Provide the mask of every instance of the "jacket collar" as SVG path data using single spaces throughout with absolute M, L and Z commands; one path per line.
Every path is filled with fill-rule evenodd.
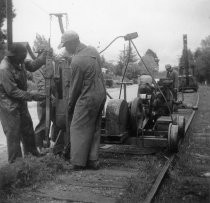
M 80 51 L 81 51 L 87 47 L 85 44 L 81 43 L 77 46 L 75 53 L 76 56 Z

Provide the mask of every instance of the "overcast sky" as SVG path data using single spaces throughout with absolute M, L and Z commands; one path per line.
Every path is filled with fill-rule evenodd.
M 142 56 L 149 47 L 156 53 L 160 60 L 160 69 L 163 70 L 165 64 L 169 63 L 173 65 L 178 65 L 178 59 L 182 53 L 183 43 L 183 34 L 188 34 L 188 47 L 193 51 L 200 45 L 200 41 L 210 34 L 210 0 L 12 0 L 17 14 L 14 20 L 13 27 L 13 33 L 14 41 L 28 41 L 32 47 L 36 33 L 43 34 L 47 39 L 49 36 L 49 26 L 50 22 L 49 13 L 62 12 L 68 13 L 69 21 L 69 29 L 75 30 L 80 36 L 81 41 L 88 45 L 94 46 L 101 50 L 112 40 L 118 36 L 133 32 L 138 32 L 139 36 L 134 41 Z M 122 50 L 125 43 L 121 38 L 104 53 L 106 60 L 112 60 L 117 61 L 120 49 Z M 60 41 L 61 35 L 57 19 L 54 17 L 52 20 L 52 45 L 56 48 Z

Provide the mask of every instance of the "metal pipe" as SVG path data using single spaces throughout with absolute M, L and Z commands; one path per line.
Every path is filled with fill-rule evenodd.
M 6 0 L 6 9 L 7 25 L 7 48 L 9 51 L 13 42 L 12 27 L 12 0 Z

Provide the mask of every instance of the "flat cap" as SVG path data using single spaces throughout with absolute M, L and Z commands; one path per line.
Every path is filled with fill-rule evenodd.
M 79 40 L 79 36 L 76 32 L 71 30 L 72 31 L 67 31 L 63 33 L 61 38 L 61 42 L 58 47 L 58 49 L 61 49 L 64 45 L 66 42 L 71 41 Z

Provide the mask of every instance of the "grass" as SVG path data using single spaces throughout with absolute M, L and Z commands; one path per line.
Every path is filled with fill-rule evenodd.
M 13 195 L 18 188 L 22 188 L 42 183 L 49 180 L 55 179 L 57 173 L 60 173 L 65 172 L 70 170 L 70 165 L 59 157 L 51 154 L 44 157 L 40 158 L 29 156 L 23 159 L 18 159 L 15 163 L 6 165 L 1 168 L 0 169 L 0 198 L 2 201 L 8 198 Z
M 154 158 L 155 159 L 149 159 L 143 162 L 140 169 L 139 170 L 138 174 L 130 179 L 129 180 L 127 184 L 126 189 L 124 193 L 121 197 L 117 202 L 121 202 L 125 203 L 129 202 L 136 203 L 144 200 L 151 187 L 152 184 L 155 180 L 162 165 L 160 160 L 158 160 Z M 159 163 L 159 164 L 156 163 L 160 162 Z

